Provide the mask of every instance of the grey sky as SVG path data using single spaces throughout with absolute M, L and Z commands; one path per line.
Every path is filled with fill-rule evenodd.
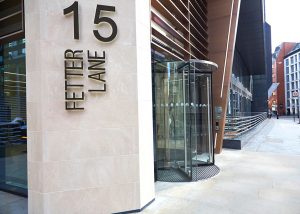
M 266 6 L 266 21 L 271 25 L 272 33 L 272 51 L 274 51 L 275 47 L 279 45 L 282 42 L 300 42 L 300 0 L 265 0 Z

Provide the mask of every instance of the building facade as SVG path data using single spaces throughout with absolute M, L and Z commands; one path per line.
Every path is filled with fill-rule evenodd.
M 241 148 L 242 145 L 239 137 L 249 131 L 254 127 L 261 123 L 266 117 L 268 95 L 267 90 L 268 86 L 268 73 L 271 73 L 271 30 L 269 25 L 265 22 L 264 11 L 264 7 L 260 7 L 258 2 L 245 1 L 241 3 L 236 41 L 234 55 L 230 89 L 230 93 L 228 96 L 228 100 L 224 141 L 224 146 L 228 148 Z
M 272 97 L 269 98 L 269 108 L 274 112 L 279 115 L 285 115 L 287 111 L 286 110 L 286 101 L 285 95 L 286 97 L 285 86 L 284 61 L 284 57 L 295 47 L 296 43 L 286 42 L 285 42 L 276 48 L 274 53 L 273 54 L 273 58 L 272 73 L 273 79 L 276 79 L 276 83 L 278 83 L 277 89 L 272 92 Z
M 155 199 L 154 180 L 171 181 L 189 181 L 201 179 L 205 168 L 214 166 L 214 155 L 222 151 L 223 138 L 228 100 L 231 85 L 243 95 L 242 108 L 246 111 L 259 108 L 258 103 L 266 97 L 257 95 L 256 87 L 262 89 L 265 59 L 264 30 L 264 0 L 239 0 L 221 1 L 217 0 L 165 1 L 155 0 L 147 1 L 133 0 L 73 1 L 67 0 L 53 1 L 31 0 L 0 1 L 0 129 L 0 186 L 2 190 L 28 195 L 29 213 L 106 213 L 139 212 Z M 252 58 L 254 49 L 250 42 L 258 42 L 256 58 Z M 249 21 L 255 24 L 249 29 Z M 219 171 L 215 166 L 213 175 Z M 251 19 L 247 19 L 247 15 L 251 14 Z M 258 33 L 249 35 L 249 31 Z
M 289 115 L 292 114 L 298 114 L 299 112 L 299 97 L 298 93 L 300 89 L 300 58 L 300 47 L 299 43 L 295 45 L 295 46 L 291 52 L 287 54 L 284 58 L 284 62 L 285 90 L 285 101 L 286 111 L 285 113 Z
M 265 23 L 264 29 L 265 33 L 265 39 L 266 43 L 265 44 L 266 66 L 267 84 L 267 88 L 271 87 L 272 83 L 273 83 L 272 78 L 272 47 L 271 43 L 272 39 L 271 27 L 266 21 Z
M 271 31 L 270 26 L 265 22 L 264 9 L 262 6 L 259 11 L 252 8 L 259 8 L 258 2 L 255 3 L 246 1 L 241 4 L 239 19 L 234 56 L 230 92 L 228 103 L 227 116 L 233 116 L 250 115 L 254 112 L 267 112 L 267 93 L 268 77 L 267 73 L 271 72 L 270 63 L 271 65 Z M 250 22 L 256 25 L 249 25 Z
M 26 125 L 27 121 L 26 102 L 26 67 L 25 58 L 26 52 L 24 34 L 24 23 L 22 22 L 23 8 L 21 1 L 1 1 L 0 4 L 0 188 L 7 191 L 16 192 L 22 195 L 27 195 L 27 130 Z

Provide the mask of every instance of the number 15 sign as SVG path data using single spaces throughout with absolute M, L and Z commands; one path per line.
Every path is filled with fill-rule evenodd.
M 108 23 L 111 27 L 112 31 L 110 36 L 106 37 L 101 36 L 98 30 L 93 30 L 94 35 L 99 41 L 104 42 L 110 42 L 116 38 L 117 34 L 117 26 L 113 19 L 112 19 L 108 17 L 101 16 L 101 11 L 114 12 L 115 12 L 115 7 L 113 6 L 101 5 L 97 5 L 95 13 L 94 23 L 95 25 L 99 25 L 103 23 Z M 67 15 L 73 12 L 74 18 L 74 39 L 80 40 L 79 39 L 79 10 L 78 1 L 75 1 L 72 5 L 64 9 L 64 15 Z
M 107 91 L 107 83 L 105 79 L 106 70 L 105 66 L 106 62 L 106 51 L 104 51 L 76 50 L 70 48 L 65 51 L 64 56 L 65 98 L 65 109 L 69 111 L 72 110 L 84 110 L 83 102 L 85 101 L 86 95 L 85 90 L 89 93 L 102 93 Z M 109 36 L 104 36 L 96 29 L 92 30 L 96 39 L 104 43 L 111 42 L 116 38 L 118 30 L 117 25 L 113 19 L 102 15 L 102 12 L 110 12 L 114 13 L 116 10 L 114 6 L 101 5 L 97 5 L 95 11 L 94 25 L 101 27 L 101 24 L 108 24 L 111 28 L 111 32 Z M 80 40 L 79 17 L 79 4 L 77 0 L 73 4 L 63 10 L 63 14 L 66 15 L 73 13 L 74 33 L 74 40 Z M 88 78 L 88 86 L 83 85 L 85 76 Z M 90 23 L 82 23 L 87 25 Z M 87 86 L 87 90 L 83 89 Z

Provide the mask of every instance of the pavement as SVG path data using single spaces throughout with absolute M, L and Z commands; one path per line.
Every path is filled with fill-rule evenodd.
M 265 123 L 260 126 L 260 129 L 257 129 L 242 138 L 242 143 L 244 140 L 245 144 L 242 150 L 251 151 L 262 152 L 278 154 L 295 155 L 300 155 L 300 126 L 298 118 L 295 118 L 295 123 L 293 117 L 281 117 L 277 120 L 276 118 L 266 120 Z
M 220 155 L 216 155 L 216 164 L 221 170 L 218 175 L 210 179 L 196 182 L 180 183 L 176 183 L 156 182 L 156 200 L 140 213 L 147 214 L 220 214 L 264 214 L 268 213 L 273 214 L 300 214 L 300 124 L 294 122 L 292 118 L 282 118 L 278 119 L 269 119 L 265 121 L 254 130 L 245 135 L 243 140 L 244 146 L 242 150 L 224 150 Z M 0 193 L 0 214 L 21 214 L 26 213 L 27 204 L 25 199 L 13 195 L 3 196 L 7 193 Z
M 265 121 L 254 130 L 248 133 L 243 140 L 245 145 L 242 150 L 224 150 L 220 155 L 216 155 L 216 165 L 220 167 L 220 173 L 216 176 L 208 180 L 188 183 L 172 183 L 156 182 L 156 200 L 141 213 L 146 214 L 178 214 L 249 214 L 264 214 L 268 213 L 275 214 L 300 214 L 300 124 L 293 122 L 293 118 L 282 118 L 278 119 L 269 119 Z
M 27 198 L 22 197 L 4 192 L 1 192 L 0 190 L 0 214 L 27 214 Z

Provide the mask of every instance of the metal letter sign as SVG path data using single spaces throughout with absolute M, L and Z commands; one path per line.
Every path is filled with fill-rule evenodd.
M 110 25 L 112 30 L 112 32 L 110 36 L 109 37 L 105 37 L 101 36 L 98 30 L 93 30 L 94 35 L 99 41 L 104 42 L 110 42 L 114 40 L 117 35 L 117 26 L 116 24 L 111 18 L 107 17 L 101 17 L 101 11 L 114 12 L 115 12 L 115 7 L 113 6 L 101 5 L 97 5 L 95 14 L 94 23 L 94 24 L 99 25 L 102 23 L 106 23 Z M 72 11 L 74 15 L 74 39 L 78 39 L 79 41 L 79 10 L 78 1 L 75 1 L 72 5 L 64 9 L 64 15 L 69 15 Z
M 64 9 L 64 15 L 66 15 L 72 12 L 73 12 L 74 16 L 74 39 L 78 39 L 79 41 L 79 25 L 78 8 L 78 3 L 76 0 L 72 5 L 67 8 Z
M 115 11 L 115 7 L 111 6 L 101 5 L 97 5 L 95 16 L 94 23 L 98 25 L 102 23 L 107 23 L 111 26 L 112 30 L 112 32 L 110 36 L 108 37 L 104 37 L 100 35 L 98 30 L 94 30 L 93 32 L 95 37 L 100 41 L 105 42 L 111 42 L 117 35 L 117 26 L 116 24 L 111 18 L 107 17 L 101 17 L 101 10 L 104 11 L 116 12 Z
M 293 91 L 292 94 L 293 97 L 298 97 L 298 91 Z
M 98 83 L 99 87 L 97 88 L 88 88 L 88 93 L 106 92 L 107 86 L 106 79 L 105 81 L 104 77 L 106 73 L 105 67 L 106 59 L 106 51 L 102 51 L 102 54 L 96 51 L 92 55 L 90 50 L 77 50 L 67 49 L 64 54 L 64 58 L 65 86 L 65 110 L 85 110 L 82 103 L 85 99 L 84 86 L 82 83 L 84 82 L 84 71 L 86 70 L 88 79 L 97 83 Z M 113 19 L 102 15 L 102 11 L 111 12 L 115 12 L 115 6 L 97 5 L 96 8 L 94 22 L 95 25 L 100 25 L 104 23 L 108 24 L 111 28 L 111 32 L 110 36 L 106 37 L 102 36 L 99 32 L 99 30 L 93 30 L 94 37 L 101 42 L 112 42 L 116 38 L 118 30 L 117 25 Z M 79 5 L 78 1 L 74 1 L 74 3 L 68 7 L 63 10 L 63 14 L 66 15 L 73 13 L 74 33 L 74 40 L 80 40 L 79 15 Z M 87 69 L 83 68 L 85 64 L 88 64 Z M 76 83 L 73 82 L 76 80 Z M 86 61 L 87 63 L 83 63 Z

